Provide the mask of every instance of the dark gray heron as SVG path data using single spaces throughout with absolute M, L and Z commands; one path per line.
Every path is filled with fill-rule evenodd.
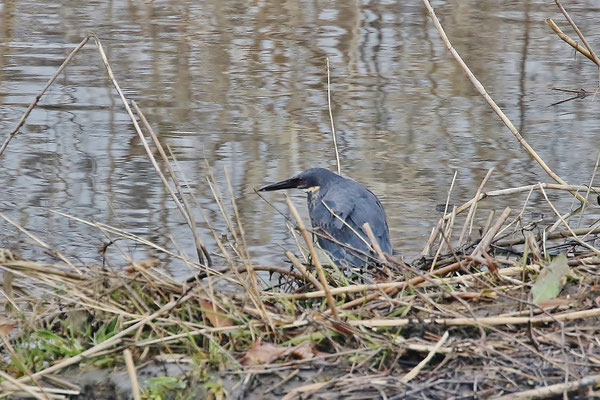
M 378 198 L 363 185 L 351 179 L 343 177 L 323 168 L 311 168 L 289 179 L 260 188 L 259 191 L 270 191 L 293 188 L 305 190 L 308 194 L 307 200 L 310 218 L 319 244 L 335 261 L 346 266 L 365 266 L 366 263 L 374 261 L 377 257 L 371 249 L 370 242 L 363 228 L 364 223 L 368 223 L 379 245 L 384 253 L 392 254 L 388 227 L 385 212 Z

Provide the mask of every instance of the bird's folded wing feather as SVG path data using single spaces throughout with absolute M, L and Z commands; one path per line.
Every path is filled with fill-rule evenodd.
M 384 210 L 380 202 L 374 194 L 365 188 L 357 195 L 355 191 L 353 196 L 342 196 L 336 195 L 333 200 L 327 195 L 321 200 L 341 218 L 330 215 L 336 221 L 331 221 L 336 229 L 342 229 L 345 225 L 340 219 L 342 219 L 355 230 L 366 238 L 362 227 L 365 223 L 369 224 L 383 251 L 390 253 L 391 249 L 389 242 L 389 233 Z M 322 207 L 327 212 L 329 212 L 326 207 Z
M 327 195 L 322 198 L 320 203 L 315 203 L 312 213 L 313 221 L 317 223 L 318 226 L 329 232 L 332 228 L 336 230 L 344 229 L 345 223 L 344 223 L 353 212 L 356 205 L 355 202 L 345 197 L 337 197 L 334 199 Z
M 328 192 L 321 200 L 322 204 L 315 204 L 313 215 L 317 217 L 316 220 L 325 222 L 325 224 L 319 224 L 338 229 L 342 229 L 347 224 L 357 231 L 362 233 L 362 225 L 368 222 L 376 237 L 380 238 L 386 236 L 388 231 L 387 223 L 385 219 L 385 213 L 381 204 L 374 194 L 365 189 L 359 194 L 355 193 L 351 196 L 343 193 L 336 193 Z M 326 203 L 326 208 L 322 203 Z

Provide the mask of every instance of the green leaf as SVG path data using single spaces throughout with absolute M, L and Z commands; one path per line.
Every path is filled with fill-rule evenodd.
M 557 297 L 562 288 L 564 278 L 570 271 L 565 254 L 562 254 L 558 256 L 542 271 L 533 285 L 531 291 L 532 301 L 537 304 L 537 303 Z

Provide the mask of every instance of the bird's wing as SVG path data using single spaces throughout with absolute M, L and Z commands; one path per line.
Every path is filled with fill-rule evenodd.
M 360 190 L 347 190 L 343 189 L 334 191 L 330 190 L 322 196 L 320 204 L 314 204 L 311 213 L 313 224 L 339 240 L 349 244 L 355 244 L 355 248 L 366 250 L 366 244 L 352 230 L 348 229 L 348 225 L 366 239 L 366 235 L 362 228 L 363 224 L 368 222 L 383 251 L 391 254 L 391 247 L 389 239 L 389 232 L 384 210 L 376 196 L 362 185 L 357 184 Z M 331 211 L 335 212 L 334 216 Z
M 357 204 L 353 211 L 349 216 L 353 223 L 361 228 L 361 234 L 362 232 L 362 226 L 366 223 L 368 223 L 374 234 L 380 246 L 384 252 L 391 254 L 391 247 L 389 237 L 389 229 L 387 224 L 385 212 L 382 205 L 376 196 L 372 192 L 365 188 L 365 189 L 361 194 L 360 199 L 357 199 Z
M 329 191 L 319 199 L 315 199 L 315 203 L 311 212 L 311 218 L 316 225 L 331 233 L 332 230 L 338 230 L 343 229 L 345 225 L 344 223 L 353 212 L 357 203 L 355 201 L 352 197 L 343 195 L 343 193 Z

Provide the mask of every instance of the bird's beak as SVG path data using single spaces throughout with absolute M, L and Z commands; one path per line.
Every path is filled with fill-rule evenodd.
M 297 188 L 300 182 L 297 178 L 291 178 L 276 183 L 265 186 L 257 190 L 260 191 L 272 191 L 284 189 Z

